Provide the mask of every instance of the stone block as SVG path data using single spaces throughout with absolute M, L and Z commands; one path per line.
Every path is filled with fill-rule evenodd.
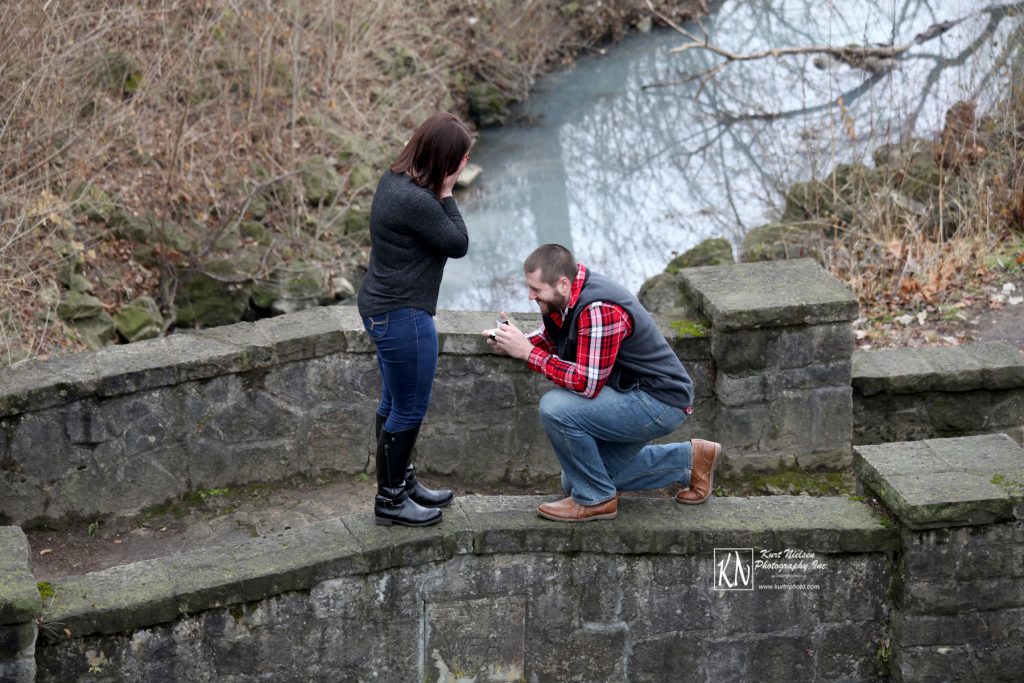
M 773 401 L 768 404 L 768 435 L 761 443 L 762 448 L 774 450 L 790 449 L 800 454 L 798 460 L 804 455 L 820 451 L 845 451 L 850 447 L 851 419 L 850 415 L 851 401 L 849 386 L 809 390 L 787 390 L 778 393 Z
M 310 473 L 339 473 L 349 475 L 374 471 L 372 455 L 375 450 L 375 440 L 373 418 L 377 404 L 368 402 L 362 405 L 318 406 L 311 409 L 305 416 L 297 435 L 298 442 L 304 444 L 303 453 Z
M 683 681 L 712 680 L 704 674 L 704 644 L 708 634 L 701 632 L 678 632 L 661 634 L 651 637 L 634 639 L 628 661 L 629 681 L 663 681 L 670 671 L 674 680 Z M 740 673 L 738 668 L 733 670 L 733 675 Z
M 689 370 L 692 365 L 708 362 L 712 358 L 711 345 L 711 334 L 703 337 L 680 336 L 678 331 L 670 327 L 671 323 L 656 318 L 660 329 L 665 333 L 666 339 L 684 365 Z
M 987 624 L 988 641 L 993 644 L 1004 644 L 1014 645 L 1019 648 L 1024 645 L 1024 607 L 1014 609 L 1004 609 L 994 610 L 983 615 Z
M 16 415 L 30 409 L 39 409 L 65 402 L 70 396 L 68 381 L 55 372 L 50 362 L 38 361 L 28 361 L 5 369 L 0 378 L 0 418 Z
M 287 315 L 271 317 L 251 323 L 244 322 L 202 330 L 195 333 L 199 337 L 211 339 L 244 349 L 253 360 L 253 367 L 262 367 L 340 353 L 346 350 L 346 331 L 363 332 L 363 326 L 356 310 L 350 307 L 329 306 L 309 309 Z
M 904 475 L 893 475 L 885 479 L 883 486 L 877 490 L 888 507 L 906 524 L 913 529 L 924 529 L 952 525 L 975 524 L 985 524 L 1013 518 L 1012 500 L 1005 490 L 992 483 L 992 477 L 971 473 L 945 471 L 926 474 Z
M 426 636 L 424 670 L 424 680 L 431 682 L 470 677 L 490 681 L 519 681 L 524 678 L 525 664 L 525 639 L 527 607 L 524 596 L 511 595 L 438 603 L 426 603 L 425 608 Z
M 946 348 L 906 349 L 890 349 L 856 352 L 853 356 L 853 386 L 860 395 L 919 393 L 934 391 L 959 392 L 982 389 L 989 391 L 1024 388 L 1024 359 L 1014 346 L 1007 342 L 986 342 Z
M 407 567 L 450 559 L 470 546 L 472 535 L 470 523 L 459 506 L 446 509 L 442 522 L 427 528 L 414 528 L 376 525 L 371 514 L 365 513 L 344 515 L 341 520 L 348 532 L 356 541 L 367 571 L 380 571 L 394 567 Z
M 873 680 L 884 679 L 888 673 L 877 656 L 886 635 L 886 624 L 882 621 L 825 624 L 821 631 L 820 641 L 815 653 L 815 671 L 817 680 Z
M 710 320 L 713 329 L 720 331 L 776 326 L 845 322 L 853 320 L 857 313 L 856 299 L 843 285 L 829 275 L 811 258 L 781 261 L 740 264 L 731 266 L 690 268 L 681 271 L 684 290 Z
M 711 340 L 711 349 L 717 372 L 741 376 L 762 373 L 767 369 L 777 368 L 779 361 L 779 330 L 774 328 L 734 331 L 716 331 Z
M 961 615 L 968 612 L 981 612 L 1024 607 L 1024 580 L 1017 578 L 994 578 L 973 580 L 943 581 L 919 581 L 906 576 L 898 596 L 897 607 L 909 615 Z
M 29 413 L 7 420 L 14 424 L 9 439 L 9 454 L 4 468 L 0 472 L 0 478 L 23 479 L 30 485 L 39 485 L 57 478 L 65 471 L 65 463 L 71 461 L 76 465 L 81 464 L 71 454 L 71 448 L 62 429 L 58 425 L 64 425 L 66 409 L 52 408 L 47 410 L 34 413 Z
M 539 518 L 536 511 L 538 505 L 552 499 L 544 496 L 461 496 L 458 501 L 473 531 L 473 549 L 477 553 L 552 552 L 567 552 L 576 548 L 572 532 L 561 525 Z
M 810 404 L 811 423 L 809 431 L 810 451 L 840 452 L 844 457 L 843 466 L 848 465 L 851 460 L 852 416 L 852 401 L 851 390 L 847 385 L 831 388 L 821 388 L 814 391 L 811 397 Z M 800 455 L 797 461 L 801 461 Z
M 919 531 L 903 528 L 901 532 L 901 544 L 903 551 L 900 558 L 903 573 L 919 581 L 952 581 L 959 562 L 959 558 L 963 550 L 963 544 L 956 539 L 951 532 L 959 532 L 964 528 L 944 528 Z
M 763 402 L 769 398 L 765 387 L 775 377 L 761 373 L 740 376 L 719 371 L 715 377 L 714 393 L 720 403 L 731 408 Z
M 552 680 L 583 683 L 599 681 L 627 680 L 627 662 L 629 642 L 629 626 L 622 623 L 583 623 L 582 627 L 565 633 L 554 633 L 542 627 L 537 634 L 530 634 L 535 638 L 539 636 L 545 638 L 545 643 L 539 647 L 531 649 L 537 656 L 527 662 L 527 675 L 536 680 Z M 565 656 L 566 651 L 574 653 L 571 659 Z
M 161 560 L 151 560 L 115 567 L 94 573 L 70 577 L 52 582 L 54 599 L 46 614 L 47 620 L 62 624 L 75 638 L 95 633 L 113 633 L 173 621 L 179 614 L 173 578 L 166 562 Z
M 14 625 L 33 621 L 41 613 L 42 605 L 29 564 L 30 552 L 28 543 L 23 531 L 19 527 L 0 526 L 0 625 L 10 624 Z
M 996 521 L 1013 519 L 1015 506 L 1024 496 L 1024 451 L 1006 435 L 989 435 L 954 439 L 930 440 L 918 444 L 894 443 L 875 446 L 859 446 L 855 448 L 855 468 L 861 478 L 905 524 L 914 529 L 989 523 Z M 897 465 L 904 461 L 914 461 L 913 470 L 906 474 Z M 1021 469 L 1009 469 L 1016 465 Z
M 915 394 L 893 396 L 882 394 L 866 397 L 855 392 L 853 400 L 853 441 L 854 445 L 913 441 L 937 436 L 928 419 L 925 407 Z
M 7 683 L 34 683 L 36 679 L 35 651 L 38 632 L 37 625 L 33 622 L 15 625 L 0 625 L 0 681 Z
M 1011 681 L 1018 677 L 1020 671 L 1024 670 L 1024 645 L 1019 638 L 1016 642 L 1004 644 L 1000 646 L 974 652 L 974 657 L 972 661 L 972 680 L 1002 680 Z
M 808 681 L 814 681 L 814 642 L 810 634 L 797 636 L 791 635 L 774 635 L 770 637 L 753 641 L 750 650 L 753 666 L 750 672 L 765 680 Z
M 972 653 L 967 645 L 944 646 L 893 647 L 892 669 L 895 680 L 908 682 L 925 681 L 963 681 L 972 680 Z
M 817 364 L 835 362 L 849 362 L 855 346 L 855 340 L 852 328 L 849 323 L 785 327 L 778 330 L 778 366 L 783 369 L 798 368 Z
M 802 591 L 801 596 L 807 601 L 802 611 L 819 615 L 821 622 L 828 624 L 841 624 L 849 622 L 880 628 L 889 620 L 891 605 L 887 592 L 894 573 L 891 554 L 886 553 L 858 553 L 854 556 L 841 558 L 830 555 L 819 554 L 816 559 L 828 568 L 807 573 L 808 582 L 819 584 L 820 589 Z
M 723 640 L 712 640 L 705 644 L 703 661 L 698 680 L 734 680 L 738 672 L 743 672 L 743 678 L 763 680 L 814 681 L 814 644 L 811 634 L 801 636 L 772 634 L 758 638 L 736 637 Z
M 34 649 L 37 635 L 37 628 L 35 623 L 31 621 L 27 623 L 12 625 L 0 625 L 0 661 L 15 660 L 27 653 L 31 653 Z
M 947 470 L 968 472 L 981 474 L 990 473 L 1007 473 L 1024 468 L 1024 449 L 1003 433 L 970 437 L 926 440 L 924 445 L 935 454 L 936 458 L 944 463 Z
M 806 390 L 837 388 L 849 389 L 850 369 L 849 359 L 836 361 L 813 363 L 802 367 L 785 369 L 774 372 L 764 377 L 765 382 L 769 387 L 768 397 L 774 396 L 776 392 L 801 389 Z
M 701 360 L 683 361 L 684 366 L 690 376 L 693 383 L 693 398 L 696 405 L 714 397 L 717 378 L 714 362 L 709 357 Z
M 963 392 L 927 392 L 919 394 L 878 394 L 866 397 L 855 393 L 854 408 L 854 421 L 857 432 L 855 438 L 858 443 L 871 443 L 965 436 L 989 433 L 1006 433 L 1019 443 L 1024 432 L 1024 390 L 975 390 Z
M 758 450 L 769 437 L 770 425 L 770 406 L 766 404 L 754 404 L 737 407 L 720 406 L 718 410 L 718 427 L 717 432 L 720 440 L 731 460 L 734 450 Z
M 49 518 L 59 519 L 69 515 L 86 518 L 110 514 L 127 514 L 137 512 L 145 507 L 162 503 L 169 498 L 185 494 L 188 486 L 187 456 L 182 446 L 175 444 L 162 445 L 142 453 L 135 453 L 127 457 L 117 444 L 105 443 L 93 449 L 73 449 L 71 461 L 82 463 L 63 472 L 49 488 L 51 497 L 45 513 Z M 116 487 L 111 486 L 111 482 L 119 482 Z
M 289 437 L 296 433 L 301 416 L 295 409 L 267 392 L 261 386 L 243 385 L 242 390 L 222 405 L 208 406 L 204 412 L 201 422 L 197 424 L 196 437 L 203 439 L 229 444 L 260 442 Z
M 899 647 L 921 646 L 960 645 L 977 641 L 985 642 L 990 635 L 986 620 L 983 616 L 977 613 L 970 613 L 934 616 L 897 612 L 893 619 L 893 637 L 895 645 Z

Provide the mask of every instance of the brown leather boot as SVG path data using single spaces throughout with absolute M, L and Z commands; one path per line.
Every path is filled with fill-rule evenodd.
M 570 496 L 559 501 L 540 505 L 537 513 L 542 517 L 555 521 L 568 522 L 582 522 L 603 519 L 613 519 L 617 516 L 618 500 L 617 496 L 603 503 L 591 506 L 585 506 L 578 503 Z
M 698 439 L 691 439 L 692 453 L 691 478 L 689 488 L 679 492 L 676 497 L 676 502 L 684 504 L 700 504 L 706 501 L 712 493 L 714 471 L 719 457 L 722 451 L 722 447 L 720 443 Z

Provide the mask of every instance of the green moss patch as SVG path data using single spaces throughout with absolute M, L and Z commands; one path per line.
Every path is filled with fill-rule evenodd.
M 764 473 L 749 472 L 726 475 L 716 484 L 716 495 L 721 496 L 799 495 L 805 495 L 817 497 L 832 496 L 853 496 L 855 492 L 855 481 L 851 471 L 820 471 L 810 472 L 794 468 L 780 468 L 774 472 Z

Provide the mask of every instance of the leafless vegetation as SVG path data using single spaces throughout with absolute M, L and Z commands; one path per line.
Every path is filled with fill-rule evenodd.
M 394 0 L 144 0 L 41 0 L 0 4 L 0 363 L 81 347 L 54 314 L 70 270 L 80 268 L 109 312 L 141 293 L 153 295 L 172 319 L 174 293 L 188 267 L 212 255 L 236 256 L 240 241 L 223 241 L 243 219 L 251 218 L 254 198 L 270 199 L 262 222 L 271 234 L 253 261 L 254 276 L 302 257 L 340 269 L 363 260 L 364 239 L 358 234 L 332 234 L 323 228 L 326 219 L 304 201 L 295 173 L 308 158 L 325 157 L 343 178 L 344 188 L 335 202 L 335 217 L 367 197 L 382 166 L 419 120 L 438 108 L 466 113 L 467 91 L 487 83 L 504 97 L 523 98 L 537 73 L 596 41 L 622 32 L 643 5 L 623 0 L 589 11 L 552 1 L 432 0 L 412 5 Z M 139 263 L 136 244 L 114 225 L 129 216 L 152 226 L 151 262 Z

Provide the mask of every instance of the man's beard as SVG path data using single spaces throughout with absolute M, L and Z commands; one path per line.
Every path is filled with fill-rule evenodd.
M 537 301 L 542 315 L 560 314 L 564 310 L 568 303 L 568 298 L 554 300 L 550 301 L 538 298 Z

